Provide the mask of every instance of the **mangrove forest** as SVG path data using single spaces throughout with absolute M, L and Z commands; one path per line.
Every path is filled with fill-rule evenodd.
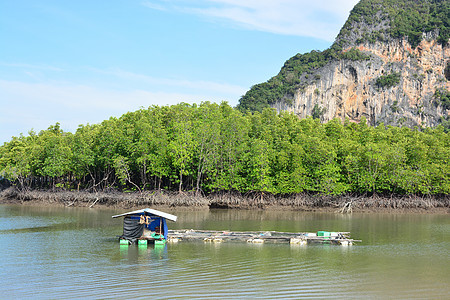
M 268 107 L 259 112 L 243 112 L 230 106 L 225 102 L 220 104 L 205 102 L 198 105 L 181 103 L 173 106 L 154 106 L 125 114 L 118 118 L 113 117 L 98 124 L 80 125 L 74 133 L 63 131 L 58 123 L 38 133 L 31 131 L 26 135 L 15 137 L 0 147 L 0 175 L 20 189 L 104 191 L 114 190 L 142 192 L 152 190 L 162 190 L 199 193 L 205 195 L 221 192 L 246 193 L 266 193 L 276 195 L 290 195 L 304 192 L 331 195 L 359 194 L 424 195 L 448 195 L 450 191 L 450 135 L 442 127 L 419 129 L 392 127 L 381 124 L 375 127 L 368 126 L 363 118 L 360 123 L 342 122 L 336 119 L 324 124 L 313 118 L 299 119 L 296 115 L 286 112 L 277 113 Z

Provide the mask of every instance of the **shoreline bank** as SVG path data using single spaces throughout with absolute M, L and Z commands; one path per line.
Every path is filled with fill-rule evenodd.
M 293 210 L 300 211 L 350 213 L 355 212 L 374 213 L 378 212 L 399 213 L 405 212 L 412 213 L 450 213 L 450 194 L 439 197 L 421 197 L 413 195 L 405 196 L 392 196 L 388 197 L 376 195 L 366 197 L 362 196 L 337 196 L 298 194 L 286 197 L 278 197 L 266 194 L 248 195 L 240 195 L 228 193 L 224 194 L 215 194 L 207 196 L 198 196 L 192 193 L 181 193 L 162 191 L 145 192 L 141 193 L 105 192 L 92 193 L 81 191 L 19 191 L 14 188 L 10 188 L 0 192 L 0 204 L 9 204 L 97 208 L 104 207 L 129 209 L 147 207 L 162 208 L 179 208 L 196 210 L 207 209 L 234 209 L 257 210 Z

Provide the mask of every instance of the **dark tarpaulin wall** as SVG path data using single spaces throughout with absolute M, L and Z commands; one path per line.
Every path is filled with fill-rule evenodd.
M 126 239 L 132 242 L 134 242 L 143 235 L 144 225 L 139 223 L 139 218 L 135 218 L 127 216 L 124 218 L 123 229 L 123 235 L 120 237 Z

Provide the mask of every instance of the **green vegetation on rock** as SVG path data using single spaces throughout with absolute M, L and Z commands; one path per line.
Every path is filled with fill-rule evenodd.
M 448 61 L 446 66 L 444 70 L 444 75 L 446 79 L 446 80 L 450 81 L 450 61 Z
M 161 107 L 155 106 L 125 114 L 119 118 L 111 118 L 95 125 L 81 125 L 75 133 L 64 132 L 58 123 L 38 133 L 31 132 L 26 136 L 14 137 L 0 148 L 0 175 L 21 188 L 50 189 L 82 189 L 90 191 L 118 189 L 125 191 L 137 191 L 165 189 L 175 191 L 195 191 L 200 193 L 233 192 L 244 193 L 259 192 L 285 195 L 306 192 L 340 195 L 348 193 L 423 194 L 450 194 L 450 134 L 445 132 L 442 126 L 421 132 L 407 128 L 386 127 L 382 124 L 376 127 L 367 126 L 364 118 L 360 124 L 333 120 L 324 125 L 314 118 L 300 119 L 295 115 L 285 112 L 278 114 L 272 109 L 264 109 L 261 113 L 245 114 L 225 103 L 219 104 L 206 103 L 190 105 L 182 103 L 177 105 Z
M 343 51 L 339 58 L 344 60 L 359 61 L 370 60 L 370 55 L 368 55 L 356 48 L 352 48 L 347 51 Z
M 446 117 L 441 117 L 441 125 L 444 129 L 445 134 L 446 133 L 450 133 L 450 117 L 448 116 Z
M 447 44 L 450 37 L 450 1 L 442 0 L 361 0 L 352 10 L 338 37 L 341 44 L 347 44 L 352 31 L 356 30 L 363 31 L 361 36 L 356 43 L 373 42 L 377 40 L 384 41 L 390 38 L 407 38 L 413 48 L 416 48 L 423 38 L 423 33 L 429 33 L 438 32 L 437 41 L 443 45 Z M 385 27 L 378 28 L 377 25 L 386 23 Z
M 450 109 L 450 92 L 446 90 L 443 90 L 437 89 L 434 96 L 438 100 L 437 104 L 442 106 L 443 108 L 447 110 Z
M 325 108 L 321 108 L 318 104 L 315 104 L 312 111 L 312 118 L 321 120 L 320 119 L 326 111 Z
M 289 103 L 297 89 L 302 89 L 309 81 L 321 79 L 320 74 L 314 74 L 316 70 L 324 66 L 331 61 L 339 59 L 355 61 L 369 60 L 370 56 L 355 48 L 344 51 L 336 45 L 332 47 L 324 51 L 313 51 L 303 54 L 298 54 L 286 61 L 279 74 L 273 77 L 265 83 L 254 85 L 240 100 L 238 107 L 241 111 L 261 111 L 266 108 L 283 99 L 285 102 Z M 308 76 L 313 74 L 315 76 Z
M 382 88 L 389 88 L 398 85 L 400 81 L 400 73 L 392 73 L 390 74 L 381 76 L 376 79 L 376 83 L 377 87 Z

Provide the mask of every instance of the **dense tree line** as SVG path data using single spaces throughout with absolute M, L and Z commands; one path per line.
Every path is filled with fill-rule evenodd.
M 0 175 L 22 188 L 57 188 L 95 190 L 119 189 L 139 191 L 165 189 L 179 191 L 195 191 L 201 193 L 224 192 L 289 194 L 305 192 L 314 192 L 338 195 L 347 193 L 450 194 L 450 136 L 440 127 L 423 131 L 381 125 L 374 127 L 367 126 L 364 118 L 359 124 L 334 120 L 324 124 L 312 118 L 301 119 L 290 113 L 277 114 L 273 109 L 266 109 L 261 113 L 245 114 L 225 103 L 219 105 L 206 102 L 199 105 L 180 104 L 172 106 L 154 106 L 125 114 L 119 118 L 111 118 L 95 125 L 81 125 L 75 133 L 65 132 L 56 124 L 38 133 L 31 132 L 26 136 L 14 137 L 0 148 Z

